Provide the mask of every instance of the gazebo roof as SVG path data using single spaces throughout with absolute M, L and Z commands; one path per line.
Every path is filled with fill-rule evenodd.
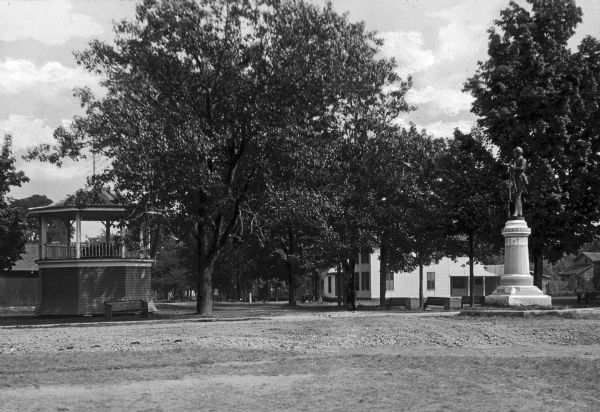
M 115 219 L 123 217 L 126 212 L 126 207 L 118 203 L 115 196 L 106 190 L 94 191 L 79 190 L 75 194 L 67 196 L 65 199 L 45 206 L 30 208 L 26 216 L 45 216 L 59 218 L 67 218 L 74 217 L 78 212 L 83 220 L 96 220 Z

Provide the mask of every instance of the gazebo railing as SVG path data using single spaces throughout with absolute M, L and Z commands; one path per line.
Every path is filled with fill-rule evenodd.
M 122 243 L 116 242 L 85 242 L 80 244 L 80 258 L 148 258 L 148 250 L 140 246 L 133 249 L 124 248 Z M 53 243 L 44 244 L 44 260 L 54 260 L 77 259 L 76 243 Z
M 74 259 L 76 256 L 76 247 L 74 243 L 50 243 L 44 245 L 45 251 L 44 255 L 44 259 L 54 260 L 69 259 Z
M 112 242 L 86 242 L 81 244 L 81 257 L 84 258 L 109 257 L 122 257 L 122 249 L 120 244 Z

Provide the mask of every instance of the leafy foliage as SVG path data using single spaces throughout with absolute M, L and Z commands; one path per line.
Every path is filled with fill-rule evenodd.
M 470 296 L 473 297 L 474 277 L 473 265 L 476 261 L 483 262 L 498 254 L 504 242 L 500 234 L 506 215 L 506 183 L 502 180 L 503 174 L 502 165 L 493 156 L 480 130 L 475 129 L 469 134 L 464 134 L 456 129 L 453 140 L 448 141 L 442 155 L 439 157 L 437 166 L 441 180 L 440 190 L 444 197 L 447 209 L 446 224 L 451 240 L 448 244 L 454 255 L 465 255 L 469 257 L 471 284 Z
M 358 123 L 343 121 L 378 101 L 389 101 L 389 110 L 393 110 L 395 101 L 402 105 L 403 84 L 384 93 L 384 87 L 398 82 L 393 61 L 376 58 L 381 41 L 360 23 L 354 23 L 334 12 L 330 4 L 322 9 L 300 1 L 258 0 L 254 1 L 202 0 L 163 1 L 147 0 L 137 7 L 135 20 L 116 23 L 114 43 L 91 42 L 88 49 L 77 54 L 78 64 L 105 77 L 106 95 L 96 100 L 88 89 L 78 92 L 87 114 L 76 118 L 70 127 L 56 129 L 57 147 L 44 146 L 32 151 L 29 155 L 58 163 L 62 157 L 80 158 L 88 149 L 109 159 L 111 167 L 95 178 L 97 184 L 111 184 L 120 196 L 143 209 L 162 210 L 180 237 L 191 232 L 196 239 L 198 254 L 198 313 L 212 312 L 212 269 L 221 250 L 248 225 L 255 226 L 265 191 L 269 188 L 284 194 L 283 179 L 314 169 L 318 170 L 332 158 L 330 147 Z
M 194 272 L 192 266 L 193 259 L 188 258 L 192 252 L 182 243 L 170 237 L 163 242 L 156 258 L 156 264 L 153 269 L 152 288 L 160 293 L 164 297 L 168 297 L 170 293 L 177 299 L 182 299 L 185 292 L 194 289 Z
M 567 44 L 583 14 L 574 1 L 548 2 L 540 0 L 527 0 L 531 5 L 531 12 L 513 2 L 502 13 L 494 28 L 490 29 L 488 60 L 480 64 L 477 72 L 464 86 L 475 98 L 472 111 L 480 116 L 479 124 L 490 138 L 500 149 L 502 157 L 507 161 L 514 146 L 522 146 L 528 161 L 528 173 L 531 182 L 525 202 L 525 215 L 533 230 L 530 240 L 535 264 L 535 282 L 541 288 L 542 255 L 554 262 L 565 253 L 574 253 L 582 244 L 591 240 L 597 231 L 593 224 L 600 216 L 600 189 L 597 178 L 600 168 L 600 139 L 598 133 L 598 82 L 600 74 L 598 41 L 592 38 L 584 39 L 577 53 L 572 53 Z
M 411 150 L 410 159 L 410 185 L 405 205 L 406 211 L 405 218 L 406 236 L 402 242 L 402 250 L 411 251 L 414 257 L 414 265 L 419 267 L 419 291 L 420 305 L 423 306 L 423 267 L 444 256 L 448 256 L 450 251 L 448 247 L 449 233 L 445 225 L 449 209 L 441 185 L 441 179 L 437 165 L 438 159 L 445 147 L 443 139 L 434 139 L 427 135 L 425 131 L 418 132 L 413 125 L 410 130 L 403 132 L 403 136 Z
M 10 205 L 15 208 L 19 209 L 22 216 L 24 216 L 29 208 L 35 207 L 46 206 L 52 204 L 52 200 L 43 195 L 34 194 L 34 195 L 21 199 L 14 199 Z M 66 242 L 66 223 L 62 220 L 52 220 L 47 223 L 47 242 Z M 37 218 L 26 218 L 24 221 L 24 234 L 27 241 L 38 241 L 39 237 L 39 223 Z
M 29 180 L 22 171 L 17 171 L 14 164 L 15 160 L 11 152 L 12 138 L 10 135 L 5 135 L 3 144 L 0 153 L 0 270 L 10 269 L 19 258 L 24 249 L 25 237 L 21 223 L 22 215 L 20 209 L 10 206 L 6 197 L 11 187 L 20 185 Z

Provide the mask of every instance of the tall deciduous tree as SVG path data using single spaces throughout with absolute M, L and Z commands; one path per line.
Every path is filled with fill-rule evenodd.
M 360 171 L 365 180 L 365 186 L 358 194 L 369 200 L 366 212 L 370 218 L 369 224 L 373 225 L 374 232 L 373 236 L 376 247 L 380 247 L 380 284 L 371 286 L 379 287 L 380 305 L 384 307 L 389 275 L 395 271 L 409 271 L 413 269 L 414 260 L 411 255 L 412 249 L 406 249 L 406 219 L 408 215 L 408 200 L 413 190 L 415 177 L 412 173 L 411 157 L 414 152 L 412 145 L 414 141 L 407 137 L 407 131 L 393 125 L 383 123 L 376 138 L 368 145 L 364 156 L 365 170 Z
M 474 306 L 474 263 L 498 253 L 502 245 L 502 237 L 500 233 L 503 223 L 507 216 L 506 209 L 506 185 L 503 179 L 502 165 L 494 158 L 480 130 L 476 129 L 465 135 L 456 129 L 453 139 L 448 142 L 444 151 L 438 160 L 438 167 L 441 179 L 440 189 L 447 205 L 446 222 L 449 234 L 454 238 L 450 244 L 455 249 L 456 255 L 467 255 L 469 259 L 470 287 L 471 306 Z
M 6 197 L 11 187 L 18 186 L 29 180 L 22 171 L 17 171 L 15 167 L 15 160 L 11 151 L 12 137 L 6 134 L 0 151 L 0 270 L 8 269 L 12 267 L 23 251 L 26 238 L 21 224 L 22 214 L 18 208 L 11 207 Z
M 410 160 L 411 185 L 407 188 L 409 192 L 406 198 L 405 228 L 406 236 L 397 247 L 406 251 L 411 250 L 414 257 L 414 265 L 419 268 L 419 296 L 421 308 L 424 302 L 424 281 L 423 270 L 425 266 L 438 259 L 449 254 L 448 242 L 448 232 L 445 226 L 448 212 L 448 207 L 440 187 L 441 177 L 437 165 L 438 159 L 444 147 L 444 142 L 440 139 L 434 139 L 427 135 L 425 131 L 418 132 L 414 126 L 408 130 L 404 130 L 403 137 L 408 141 L 411 149 Z
M 394 123 L 400 113 L 411 110 L 404 97 L 411 86 L 411 79 L 402 80 L 395 73 L 396 64 L 392 61 L 379 60 L 364 73 L 360 75 L 371 87 L 356 94 L 339 117 L 338 129 L 343 134 L 336 149 L 336 156 L 332 163 L 330 192 L 339 208 L 331 217 L 331 225 L 337 236 L 336 248 L 339 261 L 338 267 L 343 268 L 343 285 L 339 285 L 350 307 L 355 307 L 356 295 L 355 287 L 357 283 L 354 272 L 355 260 L 359 253 L 369 253 L 382 242 L 383 236 L 382 222 L 386 205 L 382 202 L 391 186 L 385 181 L 387 172 L 384 165 L 389 164 L 394 155 L 397 128 Z M 393 171 L 397 172 L 398 168 L 394 165 Z
M 528 0 L 531 6 L 530 10 L 512 2 L 490 30 L 488 60 L 480 64 L 477 72 L 464 86 L 475 98 L 472 109 L 480 117 L 479 124 L 494 143 L 499 146 L 503 159 L 507 161 L 515 146 L 521 146 L 528 161 L 529 188 L 524 201 L 525 215 L 532 228 L 530 244 L 534 261 L 535 284 L 541 288 L 544 256 L 555 262 L 565 253 L 574 253 L 582 244 L 591 240 L 597 231 L 594 225 L 600 217 L 600 189 L 597 177 L 600 170 L 600 156 L 598 132 L 598 100 L 597 87 L 599 75 L 598 58 L 598 42 L 590 37 L 584 40 L 574 55 L 567 45 L 583 15 L 573 0 L 559 1 Z
M 287 273 L 287 281 L 289 288 L 288 302 L 291 306 L 296 305 L 296 297 L 297 279 L 300 274 L 312 272 L 322 266 L 329 267 L 335 265 L 335 260 L 329 246 L 335 239 L 327 219 L 335 207 L 327 196 L 322 195 L 316 190 L 311 190 L 302 185 L 296 187 L 289 187 L 285 190 L 274 190 L 268 193 L 264 207 L 263 234 L 263 243 L 270 251 L 284 263 Z
M 55 133 L 58 143 L 57 151 L 45 146 L 29 154 L 59 162 L 61 157 L 79 158 L 87 148 L 106 157 L 112 166 L 95 179 L 101 183 L 111 182 L 124 201 L 136 202 L 139 208 L 163 210 L 183 232 L 193 227 L 198 249 L 198 313 L 212 313 L 212 270 L 219 253 L 235 233 L 242 230 L 243 218 L 255 214 L 257 201 L 271 181 L 271 168 L 280 158 L 280 152 L 296 154 L 291 163 L 328 161 L 318 143 L 339 139 L 338 119 L 354 114 L 356 101 L 381 93 L 390 77 L 380 76 L 382 69 L 393 66 L 393 62 L 376 58 L 381 42 L 360 23 L 354 23 L 334 12 L 330 4 L 322 9 L 302 1 L 256 0 L 189 0 L 171 1 L 145 0 L 137 8 L 135 20 L 116 24 L 114 44 L 93 41 L 87 50 L 77 55 L 78 62 L 89 70 L 103 75 L 107 94 L 96 100 L 88 90 L 80 90 L 79 95 L 86 110 L 85 116 L 75 118 L 69 129 L 59 128 Z

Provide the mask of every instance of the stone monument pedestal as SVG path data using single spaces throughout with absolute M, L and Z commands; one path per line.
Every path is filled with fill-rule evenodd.
M 502 233 L 505 239 L 504 275 L 501 276 L 500 284 L 491 295 L 485 296 L 485 301 L 486 305 L 515 307 L 534 306 L 538 306 L 547 307 L 552 305 L 551 297 L 545 294 L 537 287 L 533 283 L 533 278 L 530 274 L 529 265 L 528 240 L 531 231 L 523 217 L 508 219 Z

